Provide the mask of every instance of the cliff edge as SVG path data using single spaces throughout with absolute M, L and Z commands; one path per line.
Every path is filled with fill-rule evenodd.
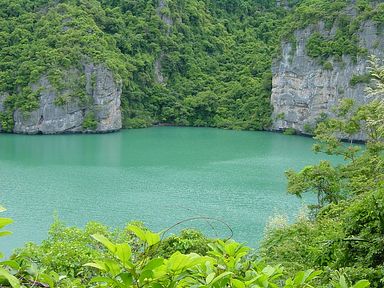
M 333 108 L 344 98 L 352 98 L 359 104 L 369 101 L 364 91 L 367 80 L 367 55 L 375 55 L 383 59 L 384 53 L 384 39 L 382 30 L 378 29 L 377 25 L 369 20 L 362 23 L 359 30 L 356 34 L 358 38 L 358 45 L 366 52 L 354 58 L 349 55 L 343 55 L 340 60 L 331 57 L 321 64 L 318 59 L 308 56 L 308 39 L 316 32 L 326 39 L 332 38 L 336 32 L 336 27 L 329 30 L 325 29 L 325 24 L 321 21 L 317 24 L 294 32 L 294 43 L 288 41 L 283 43 L 281 48 L 282 54 L 280 59 L 274 62 L 272 69 L 273 73 L 271 103 L 274 109 L 273 116 L 273 130 L 284 130 L 290 127 L 301 133 L 309 134 L 318 121 L 332 115 Z M 356 135 L 356 140 L 364 140 L 364 135 Z
M 26 134 L 48 134 L 71 133 L 99 133 L 115 131 L 121 129 L 122 125 L 120 106 L 120 100 L 122 88 L 121 81 L 116 81 L 111 71 L 101 64 L 96 65 L 87 63 L 89 64 L 83 64 L 81 68 L 71 69 L 63 73 L 63 77 L 60 81 L 60 87 L 56 87 L 48 77 L 42 76 L 37 83 L 30 84 L 31 95 L 36 95 L 38 107 L 30 111 L 25 111 L 18 109 L 12 112 L 14 126 L 11 132 Z M 9 95 L 3 94 L 0 97 L 0 112 L 6 112 L 5 101 Z M 0 132 L 2 127 L 0 123 Z

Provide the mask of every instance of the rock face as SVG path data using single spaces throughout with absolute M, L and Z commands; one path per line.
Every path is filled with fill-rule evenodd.
M 308 39 L 313 32 L 319 32 L 325 36 L 331 36 L 336 30 L 326 31 L 322 22 L 318 24 L 295 32 L 296 47 L 289 43 L 282 43 L 282 57 L 273 64 L 273 84 L 271 102 L 274 109 L 273 118 L 273 130 L 283 130 L 287 128 L 292 128 L 306 134 L 306 127 L 314 124 L 324 114 L 332 115 L 332 109 L 344 98 L 352 98 L 358 103 L 369 101 L 364 92 L 364 84 L 359 83 L 353 86 L 349 83 L 354 75 L 363 75 L 367 73 L 367 59 L 360 57 L 355 62 L 348 56 L 343 56 L 342 61 L 329 60 L 332 65 L 331 69 L 326 69 L 315 59 L 308 57 L 306 51 L 306 44 Z M 384 38 L 382 32 L 378 31 L 375 24 L 371 22 L 365 22 L 360 29 L 359 35 L 360 46 L 368 50 L 368 55 L 384 56 Z M 356 139 L 362 140 L 365 136 L 357 135 Z
M 5 94 L 0 93 L 0 114 L 5 111 L 4 107 L 3 102 L 4 104 L 5 98 L 8 96 Z M 0 120 L 0 132 L 2 132 L 2 124 Z
M 168 15 L 164 13 L 164 10 L 168 8 L 167 4 L 165 0 L 158 0 L 158 4 L 156 10 L 157 14 L 165 25 L 166 29 L 166 35 L 168 36 L 170 35 L 173 23 L 174 23 L 172 18 Z M 164 52 L 160 52 L 159 56 L 157 58 L 154 63 L 154 77 L 157 83 L 166 85 L 166 81 L 167 81 L 166 77 L 163 75 L 162 70 L 162 63 L 164 59 Z
M 64 80 L 65 87 L 58 92 L 51 84 L 47 77 L 43 77 L 35 84 L 31 85 L 33 91 L 40 91 L 39 96 L 40 107 L 36 110 L 27 113 L 17 110 L 14 113 L 14 133 L 35 134 L 52 134 L 82 132 L 107 132 L 119 130 L 122 126 L 121 119 L 120 100 L 122 84 L 114 79 L 112 72 L 102 65 L 83 64 L 83 71 L 75 69 L 69 71 Z M 79 77 L 83 77 L 85 87 L 82 87 L 85 95 L 80 99 L 76 94 L 79 88 L 72 84 Z M 91 116 L 95 124 L 92 128 L 85 126 L 83 121 Z M 72 95 L 70 99 L 64 103 L 59 103 L 58 98 L 64 95 Z
M 168 8 L 167 4 L 165 0 L 159 0 L 158 3 L 156 10 L 157 15 L 160 17 L 163 22 L 167 27 L 167 34 L 169 35 L 171 31 L 171 28 L 173 24 L 173 19 L 168 15 L 164 13 L 163 12 L 164 9 Z
M 287 0 L 276 0 L 276 6 L 286 8 L 284 9 L 289 9 L 289 4 Z

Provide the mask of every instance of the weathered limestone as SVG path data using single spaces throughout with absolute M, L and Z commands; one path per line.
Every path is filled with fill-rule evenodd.
M 59 92 L 52 86 L 47 77 L 43 77 L 35 84 L 31 85 L 33 91 L 41 90 L 39 94 L 40 108 L 26 114 L 17 109 L 14 113 L 14 133 L 37 134 L 52 134 L 82 132 L 107 132 L 119 130 L 122 126 L 121 121 L 120 100 L 122 84 L 114 79 L 112 72 L 102 65 L 83 64 L 83 72 L 75 69 L 68 71 L 68 79 L 64 79 L 65 88 Z M 73 81 L 67 80 L 82 76 L 85 75 L 85 89 L 87 101 L 82 101 L 75 95 L 79 87 L 72 87 Z M 97 128 L 93 130 L 83 128 L 84 117 L 89 113 L 93 113 L 97 124 Z M 73 95 L 66 104 L 59 104 L 55 103 L 58 97 L 62 96 L 62 94 Z
M 284 9 L 288 9 L 290 8 L 289 4 L 287 0 L 276 0 L 276 6 L 286 8 Z
M 351 85 L 350 80 L 355 75 L 362 75 L 366 73 L 367 59 L 361 57 L 355 62 L 348 56 L 343 56 L 342 61 L 329 60 L 332 65 L 331 69 L 327 70 L 314 59 L 307 56 L 305 47 L 308 39 L 313 32 L 319 32 L 326 36 L 331 36 L 336 30 L 326 31 L 323 23 L 296 31 L 294 35 L 296 39 L 296 47 L 292 47 L 292 44 L 287 42 L 282 44 L 282 57 L 273 64 L 273 84 L 271 102 L 274 108 L 273 121 L 273 130 L 282 130 L 288 128 L 293 128 L 305 134 L 305 126 L 314 124 L 322 114 L 332 115 L 332 109 L 344 98 L 352 98 L 358 103 L 369 101 L 364 90 L 364 84 Z M 378 31 L 375 24 L 371 22 L 364 22 L 358 35 L 361 47 L 367 48 L 368 55 L 384 56 L 384 40 L 383 33 Z M 362 140 L 364 135 L 356 135 L 356 139 Z
M 155 79 L 157 83 L 164 84 L 166 83 L 166 79 L 162 72 L 162 62 L 164 58 L 164 54 L 165 53 L 161 52 L 159 57 L 155 60 L 154 65 L 154 73 Z
M 156 9 L 157 14 L 165 25 L 167 30 L 166 31 L 166 35 L 170 35 L 173 23 L 173 19 L 168 15 L 164 13 L 164 9 L 168 8 L 167 4 L 165 0 L 158 0 L 158 5 Z M 162 63 L 164 59 L 165 54 L 161 51 L 159 55 L 157 58 L 154 63 L 154 77 L 156 81 L 156 82 L 161 84 L 166 85 L 167 80 L 165 76 L 163 75 L 162 70 Z
M 4 93 L 0 93 L 0 114 L 4 112 L 5 108 L 4 110 L 4 103 L 3 105 L 5 98 L 8 96 Z M 2 132 L 2 124 L 0 120 L 0 132 Z
M 173 24 L 173 19 L 168 15 L 164 13 L 163 14 L 163 9 L 167 8 L 168 7 L 166 2 L 163 0 L 159 0 L 158 3 L 156 10 L 157 15 L 159 16 L 165 25 L 167 25 L 167 34 L 169 35 L 171 31 L 171 28 Z

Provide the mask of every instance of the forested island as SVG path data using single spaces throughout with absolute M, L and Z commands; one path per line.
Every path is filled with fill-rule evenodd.
M 376 1 L 257 1 L 253 0 L 231 1 L 55 1 L 40 0 L 28 1 L 3 0 L 0 4 L 1 21 L 0 130 L 17 133 L 44 134 L 76 132 L 104 132 L 127 128 L 145 127 L 160 123 L 187 126 L 198 126 L 253 130 L 269 129 L 294 131 L 311 134 L 316 123 L 332 113 L 331 109 L 343 98 L 352 98 L 359 103 L 365 103 L 364 85 L 369 81 L 366 62 L 370 55 L 383 57 L 384 38 L 381 29 L 383 22 L 383 5 Z
M 315 137 L 314 153 L 336 156 L 343 160 L 335 164 L 327 160 L 295 170 L 286 171 L 288 193 L 301 198 L 305 193 L 315 195 L 316 202 L 292 224 L 276 219 L 268 226 L 259 248 L 255 250 L 230 239 L 213 239 L 196 230 L 187 229 L 174 236 L 168 231 L 153 232 L 140 222 L 129 223 L 125 228 L 114 230 L 94 221 L 83 228 L 68 227 L 58 220 L 52 225 L 47 239 L 40 244 L 28 243 L 0 263 L 0 287 L 249 287 L 322 287 L 349 288 L 384 287 L 384 65 L 384 5 L 381 1 L 359 0 L 109 0 L 0 0 L 0 132 L 27 134 L 96 133 L 117 131 L 123 128 L 143 128 L 156 125 L 207 127 L 241 130 L 270 130 L 311 135 Z M 10 232 L 2 230 L 14 221 L 9 218 L 0 218 L 0 236 L 7 236 Z M 364 141 L 364 146 L 355 144 L 355 140 Z

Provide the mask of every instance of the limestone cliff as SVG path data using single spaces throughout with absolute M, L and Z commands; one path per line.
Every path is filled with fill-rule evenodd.
M 39 108 L 30 112 L 24 112 L 18 109 L 14 113 L 14 133 L 35 134 L 49 134 L 83 132 L 106 132 L 120 130 L 122 125 L 121 122 L 120 99 L 122 87 L 121 82 L 114 79 L 112 72 L 102 65 L 87 64 L 83 64 L 81 69 L 72 69 L 67 72 L 61 82 L 62 87 L 59 90 L 52 85 L 47 77 L 41 77 L 38 82 L 31 85 L 32 91 L 39 93 Z M 3 98 L 0 97 L 0 112 L 3 108 L 1 104 Z M 78 83 L 82 79 L 82 86 Z
M 276 6 L 286 8 L 284 9 L 289 9 L 290 7 L 288 0 L 276 0 Z
M 319 61 L 308 56 L 306 50 L 306 46 L 308 39 L 312 33 L 317 32 L 328 38 L 334 33 L 336 29 L 326 30 L 323 22 L 295 32 L 294 37 L 297 45 L 288 42 L 282 43 L 282 57 L 273 64 L 273 84 L 271 100 L 274 109 L 273 118 L 273 130 L 283 130 L 287 128 L 293 128 L 298 131 L 304 133 L 308 132 L 306 128 L 313 126 L 323 115 L 331 115 L 333 109 L 342 98 L 354 98 L 358 104 L 368 101 L 364 91 L 365 84 L 360 83 L 351 85 L 351 79 L 357 75 L 363 75 L 367 73 L 367 57 L 359 56 L 355 62 L 345 54 L 340 61 L 329 59 L 328 67 L 321 65 Z M 367 21 L 362 23 L 358 34 L 359 46 L 367 50 L 367 55 L 375 55 L 382 58 L 384 54 L 384 39 L 383 32 L 377 28 L 373 22 Z M 355 137 L 362 139 L 362 135 Z
M 3 113 L 5 111 L 4 102 L 7 96 L 5 93 L 0 93 L 0 113 Z M 0 132 L 1 132 L 3 128 L 2 127 L 2 121 L 0 121 Z
M 166 1 L 162 0 L 159 0 L 158 3 L 156 10 L 156 13 L 161 20 L 165 26 L 166 30 L 166 35 L 168 36 L 170 35 L 173 23 L 173 19 L 167 14 L 167 11 L 169 11 Z M 164 55 L 165 56 L 163 51 L 161 51 L 159 55 L 155 60 L 154 65 L 154 76 L 157 83 L 162 84 L 166 84 L 166 77 L 163 75 L 162 70 L 162 63 L 164 59 Z

